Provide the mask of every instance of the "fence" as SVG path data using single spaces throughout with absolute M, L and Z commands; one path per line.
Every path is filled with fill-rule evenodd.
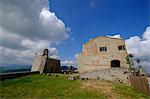
M 150 95 L 150 92 L 148 80 L 144 77 L 136 76 L 130 76 L 131 86 L 132 86 L 144 93 L 148 95 Z

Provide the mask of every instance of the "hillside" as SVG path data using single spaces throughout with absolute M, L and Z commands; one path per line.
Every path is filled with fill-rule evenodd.
M 27 76 L 20 78 L 3 81 L 1 81 L 1 86 L 0 95 L 1 99 L 12 98 L 16 98 L 16 97 L 20 99 L 21 98 L 48 98 L 57 99 L 64 98 L 64 99 L 68 98 L 81 99 L 85 98 L 96 99 L 139 99 L 148 99 L 149 97 L 143 94 L 131 87 L 121 84 L 115 84 L 110 82 L 97 80 L 88 80 L 84 81 L 78 80 L 72 81 L 67 79 L 66 75 L 60 75 L 57 77 L 56 75 L 50 76 L 42 75 L 36 74 L 38 75 L 33 75 Z

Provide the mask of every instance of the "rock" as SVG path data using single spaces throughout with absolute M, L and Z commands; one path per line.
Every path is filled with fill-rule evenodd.
M 75 77 L 73 77 L 69 76 L 68 79 L 69 80 L 76 80 Z

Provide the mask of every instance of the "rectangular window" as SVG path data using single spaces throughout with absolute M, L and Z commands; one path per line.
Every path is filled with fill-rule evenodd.
M 122 46 L 118 46 L 118 50 L 125 50 L 125 49 L 124 45 L 120 45 Z
M 107 51 L 107 47 L 100 47 L 100 51 Z
M 118 46 L 118 50 L 122 50 L 122 46 Z

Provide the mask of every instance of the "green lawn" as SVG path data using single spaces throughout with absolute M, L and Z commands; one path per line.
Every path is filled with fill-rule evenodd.
M 136 90 L 135 89 L 125 85 L 118 84 L 114 84 L 110 82 L 104 81 L 84 81 L 78 80 L 72 81 L 67 79 L 66 75 L 59 75 L 59 77 L 54 76 L 50 76 L 42 75 L 36 74 L 38 75 L 31 75 L 15 79 L 1 81 L 1 85 L 0 96 L 2 98 L 7 98 L 5 99 L 12 98 L 19 98 L 17 99 L 24 98 L 41 99 L 45 98 L 52 99 L 76 99 L 117 99 L 115 98 L 122 99 L 138 99 L 136 98 L 145 99 L 149 97 L 145 95 Z

